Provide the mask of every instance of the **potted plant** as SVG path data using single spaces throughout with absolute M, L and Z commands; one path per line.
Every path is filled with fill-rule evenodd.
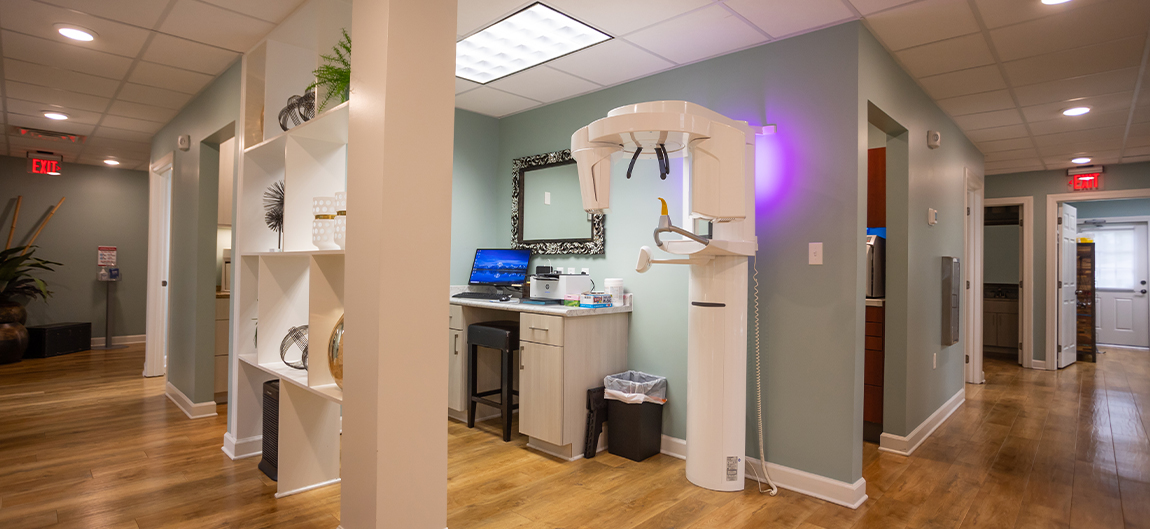
M 61 266 L 61 263 L 44 260 L 33 256 L 35 249 L 30 246 L 22 246 L 0 251 L 0 364 L 20 362 L 28 345 L 28 332 L 24 326 L 27 316 L 25 306 L 27 302 L 37 298 L 46 299 L 52 295 L 43 279 L 31 275 L 38 271 L 54 271 L 52 265 Z

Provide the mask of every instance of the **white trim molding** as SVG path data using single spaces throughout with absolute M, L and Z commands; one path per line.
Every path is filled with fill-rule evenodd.
M 230 459 L 234 460 L 248 458 L 262 455 L 262 435 L 250 437 L 240 440 L 235 439 L 231 432 L 226 432 L 224 436 L 224 442 L 221 449 Z
M 166 395 L 177 407 L 187 415 L 189 419 L 194 419 L 210 417 L 218 415 L 216 411 L 216 403 L 213 401 L 198 403 L 193 403 L 190 399 L 171 383 L 167 381 L 166 386 Z
M 299 488 L 294 490 L 283 492 L 278 492 L 274 495 L 276 499 L 279 499 L 288 496 L 304 492 L 337 483 L 341 482 L 341 478 L 336 478 L 331 480 Z
M 1034 197 L 1028 196 L 985 199 L 984 207 L 1017 205 L 1021 207 L 1021 223 L 1022 245 L 1020 249 L 1021 286 L 1019 296 L 1021 304 L 1019 334 L 1022 345 L 1021 355 L 1023 368 L 1032 369 L 1044 369 L 1035 366 L 1034 353 L 1034 294 L 1038 289 L 1034 279 Z M 972 357 L 972 363 L 977 360 L 979 370 L 982 371 L 982 361 L 980 353 Z M 981 305 L 982 292 L 978 293 L 980 308 L 978 314 L 982 314 Z M 981 325 L 977 335 L 981 338 Z
M 958 409 L 965 400 L 965 387 L 963 387 L 906 437 L 885 433 L 881 434 L 879 450 L 906 456 L 910 455 L 948 418 Z
M 857 481 L 851 484 L 789 467 L 768 462 L 767 469 L 772 479 L 778 487 L 810 496 L 853 509 L 860 507 L 868 498 L 865 479 L 860 477 Z M 745 455 L 745 474 L 748 478 L 761 482 L 766 482 L 757 474 L 762 472 L 759 460 Z
M 112 345 L 117 345 L 138 344 L 146 342 L 146 334 L 141 334 L 135 335 L 112 336 Z M 90 339 L 91 347 L 101 347 L 106 345 L 106 337 L 94 337 Z
M 767 469 L 777 486 L 789 490 L 817 498 L 853 509 L 856 509 L 864 503 L 868 497 L 866 493 L 865 479 L 860 477 L 854 484 L 840 481 L 767 461 Z M 662 434 L 661 443 L 661 454 L 685 460 L 687 456 L 687 444 L 685 440 Z M 761 472 L 759 459 L 744 455 L 744 462 L 747 467 L 745 474 L 749 479 L 762 480 L 756 475 Z

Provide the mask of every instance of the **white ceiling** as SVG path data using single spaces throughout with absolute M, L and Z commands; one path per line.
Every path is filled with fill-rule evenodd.
M 1033 0 L 549 0 L 547 4 L 616 37 L 612 40 L 482 86 L 457 78 L 455 106 L 498 118 L 687 64 L 852 20 L 862 20 L 895 58 L 986 155 L 987 174 L 1071 167 L 1070 158 L 1087 154 L 1097 163 L 1150 161 L 1150 79 L 1146 79 L 1146 58 L 1150 50 L 1150 0 L 1076 0 L 1052 7 Z M 535 0 L 460 0 L 457 36 L 461 39 L 531 4 Z M 1091 106 L 1092 113 L 1071 119 L 1060 114 L 1070 106 Z
M 107 157 L 122 161 L 121 168 L 146 169 L 150 154 L 151 137 L 199 92 L 299 6 L 304 0 L 0 0 L 0 110 L 5 132 L 0 137 L 0 153 L 21 157 L 28 151 L 45 150 L 62 154 L 65 161 L 102 165 Z M 38 128 L 88 136 L 82 145 L 14 137 L 8 133 L 9 125 Z M 72 24 L 94 30 L 99 36 L 86 44 L 59 36 L 54 26 L 59 23 Z M 52 121 L 43 117 L 44 110 L 58 110 L 71 116 L 67 121 Z
M 985 154 L 987 174 L 1068 167 L 1074 155 L 1091 155 L 1097 163 L 1150 161 L 1150 81 L 1145 70 L 1150 47 L 1150 0 L 1076 0 L 1052 7 L 1035 0 L 548 0 L 547 4 L 616 37 L 612 40 L 482 86 L 457 78 L 455 106 L 498 118 L 684 65 L 852 20 L 862 20 L 905 69 Z M 120 158 L 128 168 L 146 168 L 152 135 L 222 71 L 301 4 L 304 0 L 0 0 L 0 115 L 5 123 L 90 136 L 84 145 L 59 145 L 0 135 L 0 152 L 22 157 L 27 150 L 53 150 L 69 161 L 99 164 L 107 157 Z M 527 6 L 535 0 L 459 0 L 457 38 L 463 38 Z M 55 33 L 54 23 L 70 23 L 94 29 L 100 37 L 90 44 L 68 40 Z M 1060 115 L 1062 108 L 1091 105 L 1092 113 L 1074 119 Z M 67 122 L 48 121 L 40 114 L 56 108 L 72 116 Z

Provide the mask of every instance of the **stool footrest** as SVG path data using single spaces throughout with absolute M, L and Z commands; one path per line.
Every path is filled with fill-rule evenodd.
M 503 403 L 488 399 L 477 397 L 473 397 L 472 402 L 478 403 L 497 408 L 501 408 Z M 519 404 L 514 402 L 511 406 L 511 410 L 519 409 Z

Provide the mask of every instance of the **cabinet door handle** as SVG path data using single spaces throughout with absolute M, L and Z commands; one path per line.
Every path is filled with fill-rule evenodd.
M 524 354 L 525 348 L 521 347 L 519 350 L 520 362 L 520 366 L 519 366 L 521 371 L 525 369 L 524 362 Z
M 458 340 L 459 336 L 460 335 L 457 334 L 453 335 L 453 351 L 455 355 L 458 355 Z
M 532 326 L 531 326 L 528 328 L 532 330 L 545 331 L 545 332 L 550 330 L 547 328 L 543 328 Z

